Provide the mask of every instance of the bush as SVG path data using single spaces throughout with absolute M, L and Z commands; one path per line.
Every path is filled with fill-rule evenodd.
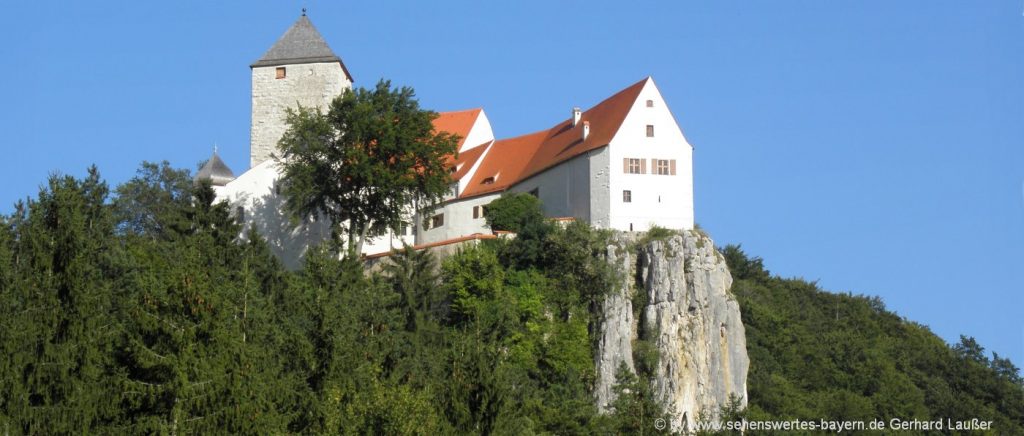
M 524 193 L 516 193 L 512 194 L 505 194 L 487 205 L 486 220 L 489 227 L 496 231 L 503 231 L 520 232 L 524 227 L 544 222 L 544 216 L 540 200 L 532 195 Z

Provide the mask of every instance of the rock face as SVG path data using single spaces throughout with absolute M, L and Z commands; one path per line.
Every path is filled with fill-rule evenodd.
M 612 400 L 616 369 L 623 362 L 633 371 L 633 346 L 637 340 L 650 341 L 658 351 L 658 361 L 651 374 L 653 390 L 673 416 L 672 428 L 676 430 L 692 429 L 699 414 L 714 418 L 732 394 L 738 396 L 745 407 L 747 401 L 746 380 L 749 363 L 738 303 L 729 292 L 732 279 L 725 262 L 709 238 L 693 230 L 661 240 L 642 242 L 637 234 L 617 233 L 608 248 L 608 260 L 619 269 L 624 279 L 620 287 L 611 291 L 603 303 L 603 320 L 596 361 L 598 379 L 595 394 L 599 407 L 604 411 Z M 643 302 L 643 306 L 634 311 L 633 300 Z

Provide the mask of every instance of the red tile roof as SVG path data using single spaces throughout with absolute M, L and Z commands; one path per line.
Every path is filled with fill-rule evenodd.
M 650 78 L 645 78 L 605 100 L 583 113 L 580 121 L 575 128 L 568 119 L 551 128 L 513 138 L 496 140 L 461 196 L 465 198 L 500 191 L 556 165 L 587 152 L 607 146 L 618 130 L 643 87 Z M 589 122 L 591 132 L 584 141 L 581 130 L 584 122 Z M 483 183 L 490 177 L 495 177 L 491 183 Z
M 450 112 L 442 112 L 433 122 L 435 130 L 439 132 L 445 132 L 459 136 L 460 138 L 458 145 L 460 149 L 482 110 L 479 108 L 466 110 Z
M 490 141 L 460 153 L 459 152 L 457 158 L 449 160 L 449 164 L 453 166 L 456 170 L 452 175 L 452 180 L 457 181 L 466 175 L 479 158 L 480 158 L 490 142 Z

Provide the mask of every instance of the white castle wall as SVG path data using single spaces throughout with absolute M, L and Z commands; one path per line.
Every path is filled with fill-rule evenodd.
M 592 221 L 592 191 L 591 184 L 601 179 L 590 177 L 594 160 L 601 160 L 599 156 L 604 149 L 600 149 L 584 154 L 557 165 L 512 186 L 508 191 L 515 192 L 530 192 L 537 188 L 538 196 L 542 203 L 546 216 L 551 217 L 572 217 L 588 222 Z
M 600 228 L 609 228 L 611 224 L 610 221 L 610 177 L 612 168 L 610 165 L 610 154 L 609 147 L 605 147 L 598 150 L 591 151 L 589 160 L 591 177 L 589 198 L 590 206 L 590 216 L 589 221 L 592 226 Z
M 330 102 L 344 90 L 352 86 L 339 62 L 296 64 L 252 68 L 252 94 L 250 167 L 254 167 L 269 158 L 276 149 L 277 143 L 286 130 L 285 116 L 287 108 L 294 108 L 298 106 L 327 108 Z M 285 67 L 287 76 L 282 79 L 276 79 L 276 71 L 277 67 Z
M 484 111 L 481 110 L 475 122 L 467 134 L 459 151 L 461 152 L 475 148 L 495 139 L 493 133 L 491 125 Z
M 295 227 L 285 207 L 285 199 L 276 188 L 280 175 L 276 163 L 268 160 L 249 170 L 225 186 L 215 188 L 218 200 L 227 201 L 233 214 L 237 217 L 241 217 L 244 225 L 243 236 L 248 232 L 249 226 L 254 225 L 259 233 L 266 239 L 271 250 L 288 268 L 294 269 L 299 267 L 308 248 L 329 239 L 331 232 L 328 220 L 304 222 Z M 410 245 L 415 245 L 414 235 L 395 235 L 389 232 L 385 235 L 366 241 L 362 251 L 363 255 L 389 251 L 393 248 L 400 248 L 404 242 Z
M 449 199 L 447 203 L 428 214 L 420 215 L 417 220 L 417 233 L 416 244 L 427 244 L 479 233 L 486 234 L 491 233 L 483 217 L 473 218 L 473 207 L 486 205 L 499 197 L 501 193 L 496 193 L 463 199 Z M 444 225 L 435 228 L 425 229 L 423 225 L 424 220 L 440 213 L 444 213 Z
M 610 170 L 609 190 L 610 218 L 609 227 L 620 230 L 646 231 L 653 224 L 663 227 L 679 229 L 692 229 L 694 221 L 692 171 L 692 148 L 687 141 L 652 80 L 648 81 L 609 146 Z M 657 175 L 651 163 L 652 159 L 676 159 L 676 175 Z M 626 174 L 623 169 L 623 158 L 646 158 L 646 174 Z M 623 203 L 622 190 L 631 190 L 633 202 Z M 654 125 L 654 137 L 646 137 L 646 125 Z M 652 100 L 653 107 L 646 107 L 647 100 Z

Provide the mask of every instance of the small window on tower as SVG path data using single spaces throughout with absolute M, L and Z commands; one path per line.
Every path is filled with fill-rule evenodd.
M 626 203 L 631 203 L 631 190 L 623 190 L 623 202 Z
M 235 217 L 236 223 L 240 224 L 244 224 L 245 220 L 245 210 L 243 206 L 238 206 L 236 209 L 236 213 Z
M 646 136 L 649 137 L 654 137 L 654 125 L 647 125 L 646 128 Z
M 276 70 L 276 79 L 284 79 L 286 76 L 286 68 L 284 67 L 277 67 Z
M 646 100 L 646 107 L 650 108 L 655 106 L 653 100 Z

